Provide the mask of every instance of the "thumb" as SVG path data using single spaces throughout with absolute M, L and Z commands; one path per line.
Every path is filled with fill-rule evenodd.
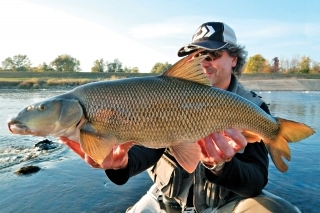
M 128 142 L 117 146 L 114 150 L 114 155 L 122 155 L 123 153 L 127 153 L 132 146 L 134 146 L 135 142 Z

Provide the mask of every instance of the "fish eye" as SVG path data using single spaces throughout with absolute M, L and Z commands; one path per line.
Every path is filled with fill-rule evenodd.
M 41 111 L 46 109 L 46 106 L 44 104 L 40 104 L 38 107 L 39 110 Z

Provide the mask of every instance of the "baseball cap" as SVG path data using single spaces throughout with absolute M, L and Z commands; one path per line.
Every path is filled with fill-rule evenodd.
M 192 38 L 192 43 L 186 45 L 179 49 L 178 54 L 179 57 L 185 56 L 195 51 L 200 48 L 202 48 L 210 50 L 217 50 L 222 48 L 229 44 L 237 45 L 237 39 L 234 30 L 226 24 L 221 22 L 208 22 L 203 24 L 197 29 Z

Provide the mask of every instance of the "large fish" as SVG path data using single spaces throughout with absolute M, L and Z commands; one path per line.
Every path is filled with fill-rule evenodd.
M 160 148 L 169 147 L 180 165 L 190 173 L 194 171 L 200 159 L 200 148 L 196 141 L 203 138 L 216 131 L 223 131 L 229 128 L 239 129 L 250 140 L 258 141 L 263 140 L 276 166 L 281 172 L 285 172 L 288 168 L 282 158 L 290 159 L 290 151 L 287 143 L 299 141 L 313 134 L 314 130 L 304 124 L 270 116 L 253 103 L 235 94 L 212 87 L 209 81 L 203 72 L 200 63 L 205 56 L 195 57 L 191 55 L 180 60 L 162 75 L 155 77 L 149 77 L 133 78 L 111 81 L 96 82 L 80 86 L 68 92 L 31 105 L 22 110 L 18 115 L 8 121 L 9 130 L 15 134 L 42 136 L 63 136 L 80 143 L 82 150 L 98 163 L 101 164 L 104 159 L 110 152 L 114 146 L 128 142 L 134 142 L 139 145 L 152 148 Z

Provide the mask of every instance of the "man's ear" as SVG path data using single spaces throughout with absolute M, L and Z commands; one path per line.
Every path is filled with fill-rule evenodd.
M 237 65 L 237 61 L 238 57 L 236 55 L 234 58 L 233 56 L 232 63 L 232 67 L 235 67 Z

